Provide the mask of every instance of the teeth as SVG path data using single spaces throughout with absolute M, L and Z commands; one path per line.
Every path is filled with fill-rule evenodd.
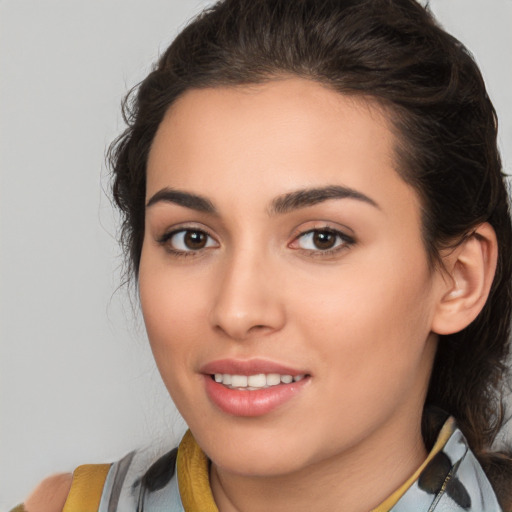
M 248 386 L 261 388 L 267 385 L 266 378 L 265 374 L 258 374 L 256 375 L 252 375 L 248 377 L 247 382 Z
M 214 380 L 219 383 L 231 388 L 254 390 L 258 389 L 262 389 L 281 384 L 281 383 L 286 384 L 302 380 L 305 376 L 304 374 L 294 376 L 288 375 L 273 374 L 256 374 L 248 376 L 244 375 L 218 374 L 214 374 Z
M 277 385 L 281 383 L 281 376 L 278 374 L 268 374 L 266 377 L 266 383 L 268 386 L 272 386 Z
M 248 377 L 244 375 L 234 375 L 232 376 L 231 377 L 231 386 L 236 388 L 237 387 L 247 387 L 248 383 Z

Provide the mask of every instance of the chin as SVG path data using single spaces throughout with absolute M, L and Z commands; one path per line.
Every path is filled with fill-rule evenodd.
M 262 478 L 273 478 L 285 476 L 299 472 L 309 466 L 307 461 L 299 459 L 300 451 L 299 449 L 290 454 L 279 453 L 279 455 L 266 453 L 262 454 L 260 449 L 258 453 L 241 456 L 239 452 L 231 454 L 223 454 L 211 460 L 218 468 L 230 473 L 245 477 Z
M 197 441 L 209 458 L 218 468 L 230 473 L 248 477 L 273 477 L 282 476 L 296 472 L 314 463 L 320 451 L 314 447 L 308 446 L 307 439 L 291 434 L 289 427 L 280 432 L 273 429 L 255 428 L 240 429 L 236 433 L 234 428 L 230 433 L 219 435 L 218 431 L 211 431 L 204 434 L 194 434 Z

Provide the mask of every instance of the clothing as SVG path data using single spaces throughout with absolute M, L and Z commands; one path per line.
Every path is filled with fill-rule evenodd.
M 126 511 L 149 512 L 218 512 L 209 484 L 209 461 L 188 430 L 179 446 L 154 460 L 145 451 L 134 451 L 119 461 L 110 465 L 81 466 L 74 472 L 73 484 L 63 512 L 97 511 L 102 512 Z M 453 418 L 449 418 L 440 430 L 437 440 L 425 462 L 402 486 L 372 512 L 502 512 L 494 492 L 484 473 Z

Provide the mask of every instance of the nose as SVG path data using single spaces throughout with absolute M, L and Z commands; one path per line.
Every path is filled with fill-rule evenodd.
M 218 273 L 216 291 L 211 316 L 211 322 L 214 329 L 219 330 L 232 339 L 242 341 L 256 335 L 265 335 L 280 330 L 285 324 L 285 310 L 280 291 L 277 273 L 263 258 L 250 254 L 246 251 L 224 262 L 222 270 Z

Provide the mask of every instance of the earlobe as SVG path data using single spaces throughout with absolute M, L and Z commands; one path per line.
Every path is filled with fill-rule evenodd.
M 432 324 L 432 331 L 440 335 L 452 334 L 465 328 L 476 318 L 484 306 L 490 291 L 496 269 L 497 259 L 497 241 L 495 231 L 489 223 L 482 223 L 464 241 L 448 254 L 443 257 L 445 269 L 444 276 L 444 284 L 441 290 Z

